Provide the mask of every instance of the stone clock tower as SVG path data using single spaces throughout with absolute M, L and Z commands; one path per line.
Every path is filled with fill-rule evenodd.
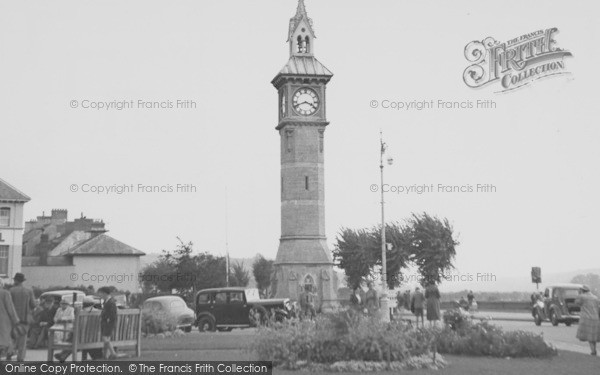
M 337 280 L 333 270 L 332 257 L 327 245 L 325 233 L 324 176 L 324 140 L 325 128 L 329 124 L 326 118 L 326 86 L 333 74 L 315 58 L 315 37 L 312 21 L 307 15 L 303 0 L 299 0 L 296 14 L 290 21 L 288 38 L 290 59 L 271 82 L 278 91 L 278 103 L 279 121 L 276 130 L 280 133 L 281 148 L 281 237 L 275 264 L 277 282 L 276 296 L 298 300 L 299 295 L 306 285 L 312 285 L 318 297 L 318 306 L 325 310 L 330 309 L 337 304 L 336 298 Z

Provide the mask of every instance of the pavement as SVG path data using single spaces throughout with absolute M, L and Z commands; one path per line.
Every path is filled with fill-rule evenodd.
M 471 314 L 474 319 L 482 319 L 504 321 L 529 321 L 533 322 L 533 318 L 530 312 L 491 311 L 478 311 Z M 399 314 L 402 320 L 403 319 L 415 320 L 413 314 L 405 310 Z

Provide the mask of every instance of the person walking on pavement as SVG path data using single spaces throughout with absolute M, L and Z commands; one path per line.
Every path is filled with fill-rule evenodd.
M 440 309 L 440 293 L 438 287 L 434 283 L 430 283 L 427 287 L 425 291 L 425 295 L 427 306 L 427 317 L 430 327 L 437 324 L 440 319 L 441 314 Z
M 590 292 L 590 288 L 584 285 L 580 290 L 580 295 L 576 298 L 575 303 L 580 306 L 580 319 L 576 336 L 581 341 L 588 341 L 592 355 L 596 357 L 597 353 L 596 343 L 600 341 L 600 302 L 598 298 Z
M 13 279 L 14 285 L 10 288 L 10 292 L 19 321 L 19 322 L 13 331 L 15 347 L 17 354 L 17 362 L 25 361 L 26 353 L 27 336 L 29 328 L 29 324 L 32 320 L 32 313 L 35 307 L 35 298 L 32 290 L 23 286 L 23 282 L 26 280 L 23 273 L 16 273 Z
M 411 300 L 411 312 L 415 313 L 416 319 L 416 326 L 418 329 L 419 317 L 421 318 L 422 327 L 424 327 L 424 311 L 425 297 L 418 286 L 416 288 Z
M 0 364 L 2 361 L 2 357 L 8 354 L 9 349 L 12 344 L 11 333 L 13 329 L 18 323 L 19 319 L 12 300 L 11 294 L 5 288 L 4 290 L 2 279 L 0 279 Z

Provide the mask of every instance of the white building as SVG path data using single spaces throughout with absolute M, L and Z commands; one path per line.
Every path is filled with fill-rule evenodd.
M 12 284 L 12 278 L 16 272 L 21 272 L 22 252 L 22 243 L 24 228 L 23 212 L 25 203 L 31 200 L 29 197 L 0 178 L 0 277 Z

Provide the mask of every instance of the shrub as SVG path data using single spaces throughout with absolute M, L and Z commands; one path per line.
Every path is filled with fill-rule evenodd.
M 273 361 L 274 365 L 293 369 L 303 364 L 319 363 L 328 364 L 343 361 L 402 362 L 414 356 L 421 356 L 429 352 L 435 337 L 433 331 L 421 329 L 416 330 L 401 322 L 383 323 L 378 320 L 350 311 L 320 315 L 313 321 L 306 321 L 291 320 L 259 328 L 257 340 L 253 344 L 252 349 L 261 360 Z
M 150 312 L 144 311 L 142 315 L 142 332 L 146 334 L 155 334 L 168 332 L 175 331 L 177 323 L 176 319 L 163 313 L 159 312 Z
M 539 358 L 557 355 L 556 349 L 544 340 L 542 336 L 530 332 L 518 331 L 511 331 L 505 332 L 501 328 L 486 321 L 480 322 L 474 322 L 470 319 L 462 319 L 458 314 L 444 314 L 444 319 L 447 323 L 446 327 L 438 333 L 436 339 L 437 349 L 440 353 L 462 355 L 468 355 L 502 357 L 535 357 Z

